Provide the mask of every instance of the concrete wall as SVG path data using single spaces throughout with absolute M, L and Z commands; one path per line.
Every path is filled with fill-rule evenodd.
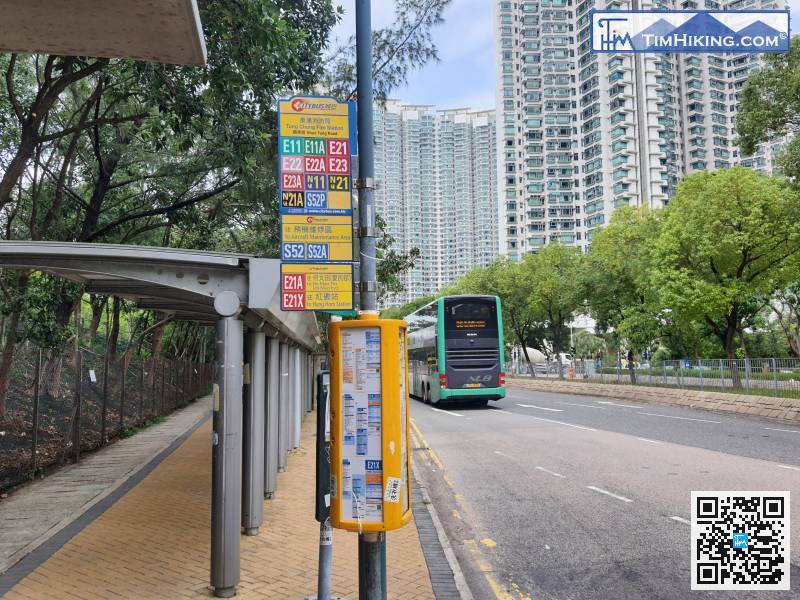
M 717 411 L 746 414 L 781 419 L 800 424 L 800 399 L 745 395 L 671 388 L 562 381 L 542 378 L 531 379 L 525 378 L 511 378 L 508 382 L 509 387 L 524 388 L 538 391 L 607 397 L 642 402 L 648 402 Z

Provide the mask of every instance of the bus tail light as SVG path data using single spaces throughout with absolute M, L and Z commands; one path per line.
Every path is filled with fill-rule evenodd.
M 444 389 L 448 388 L 448 383 L 447 376 L 446 374 L 441 374 L 439 375 L 440 387 Z
M 499 386 L 503 388 L 506 384 L 506 380 L 505 379 L 506 375 L 504 372 L 500 372 L 499 377 Z

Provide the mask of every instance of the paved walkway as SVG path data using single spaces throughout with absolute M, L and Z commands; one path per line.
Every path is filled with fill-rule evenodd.
M 194 433 L 140 483 L 15 586 L 6 596 L 9 600 L 131 598 L 208 598 L 210 518 L 211 461 L 210 442 L 211 425 L 209 421 Z M 298 599 L 315 592 L 319 525 L 314 519 L 314 419 L 312 413 L 304 423 L 300 448 L 290 456 L 287 470 L 278 476 L 278 491 L 274 499 L 265 501 L 265 525 L 258 537 L 243 537 L 241 550 L 242 578 L 238 598 Z M 389 599 L 430 599 L 434 597 L 416 526 L 389 533 L 387 550 Z M 348 599 L 357 598 L 357 535 L 337 530 L 334 535 L 333 592 Z
M 0 574 L 4 573 L 14 564 L 76 521 L 126 483 L 154 458 L 167 449 L 179 438 L 210 415 L 210 398 L 205 398 L 175 412 L 162 423 L 152 426 L 129 438 L 121 440 L 97 452 L 86 455 L 78 464 L 68 465 L 53 474 L 14 493 L 0 503 Z M 0 596 L 4 590 L 0 584 Z

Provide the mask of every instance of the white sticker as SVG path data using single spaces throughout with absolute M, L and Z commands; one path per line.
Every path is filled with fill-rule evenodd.
M 388 477 L 387 479 L 384 497 L 384 502 L 397 503 L 400 501 L 400 491 L 402 482 L 400 478 L 394 477 Z
M 92 383 L 96 383 L 97 382 L 97 378 L 96 373 L 94 369 L 90 369 L 89 372 L 89 376 L 90 380 Z
M 394 441 L 390 441 L 389 444 L 389 450 L 391 455 L 394 455 L 395 451 L 395 443 Z
M 320 545 L 325 546 L 332 545 L 332 535 L 333 529 L 327 520 L 320 528 Z
M 218 444 L 218 436 L 217 432 L 213 432 L 212 435 L 212 446 L 217 446 Z
M 326 508 L 330 506 L 330 502 L 331 496 L 330 494 L 325 494 L 324 499 Z
M 338 498 L 337 487 L 337 478 L 336 476 L 332 474 L 330 478 L 330 497 L 334 499 Z

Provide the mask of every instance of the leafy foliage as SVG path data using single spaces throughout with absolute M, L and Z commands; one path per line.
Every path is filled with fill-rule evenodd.
M 731 169 L 712 173 L 698 173 L 686 178 L 679 187 L 676 197 L 665 210 L 664 224 L 655 247 L 655 262 L 651 277 L 663 307 L 671 309 L 679 319 L 704 322 L 719 339 L 729 358 L 734 358 L 734 336 L 763 306 L 757 297 L 770 294 L 787 281 L 782 281 L 788 274 L 784 267 L 800 253 L 800 197 L 783 182 L 740 167 Z
M 395 21 L 389 26 L 382 29 L 373 30 L 372 39 L 373 63 L 373 92 L 377 100 L 385 100 L 392 91 L 406 83 L 411 72 L 422 67 L 429 62 L 438 60 L 438 53 L 432 38 L 432 29 L 444 22 L 443 13 L 452 0 L 395 0 Z M 354 35 L 333 51 L 329 59 L 323 85 L 333 97 L 352 99 L 356 94 L 356 40 Z
M 766 63 L 762 69 L 750 75 L 742 92 L 736 119 L 736 129 L 739 136 L 738 143 L 744 156 L 755 154 L 760 143 L 768 142 L 771 138 L 794 132 L 800 127 L 800 38 L 795 37 L 791 40 L 789 53 L 767 55 L 765 59 Z M 800 138 L 794 136 L 779 158 L 779 164 L 786 175 L 795 180 L 800 176 Z

